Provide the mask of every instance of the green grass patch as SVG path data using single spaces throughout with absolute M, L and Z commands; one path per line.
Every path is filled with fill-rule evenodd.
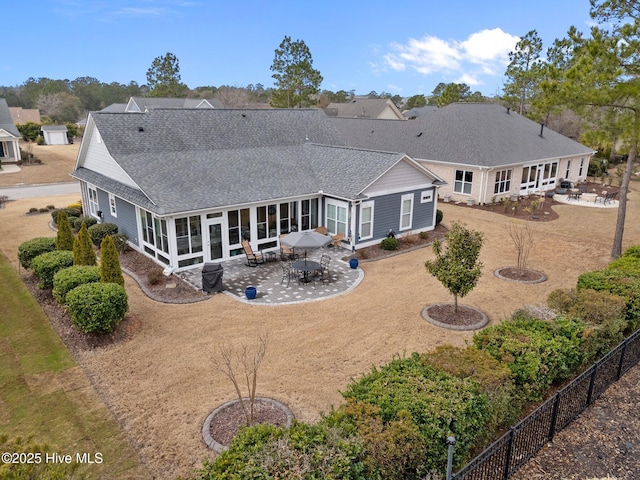
M 64 454 L 102 453 L 102 464 L 79 464 L 73 474 L 80 478 L 106 478 L 118 471 L 120 477 L 135 479 L 150 478 L 113 417 L 98 396 L 53 328 L 41 307 L 30 294 L 4 255 L 0 253 L 0 276 L 3 280 L 3 286 L 0 290 L 0 303 L 2 310 L 0 317 L 0 424 L 0 437 L 8 437 L 8 446 L 42 449 L 48 446 L 48 451 Z M 9 465 L 0 465 L 0 476 L 18 474 L 8 470 Z M 39 470 L 36 475 L 46 475 Z

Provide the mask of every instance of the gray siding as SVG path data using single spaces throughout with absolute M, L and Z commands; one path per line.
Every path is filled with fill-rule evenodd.
M 412 224 L 411 230 L 429 230 L 435 227 L 434 213 L 435 199 L 437 193 L 434 187 L 426 190 L 432 190 L 433 201 L 426 203 L 420 203 L 420 194 L 426 189 L 415 190 L 371 198 L 369 200 L 374 202 L 374 213 L 373 238 L 364 240 L 360 243 L 367 243 L 385 238 L 391 228 L 397 234 L 404 233 L 399 231 L 402 196 L 410 193 L 414 194 Z M 356 222 L 357 228 L 359 228 L 360 216 L 360 212 L 358 208 Z
M 116 201 L 117 218 L 111 216 L 108 193 L 102 190 L 97 189 L 100 210 L 103 212 L 103 222 L 113 223 L 118 225 L 118 232 L 127 235 L 131 243 L 137 246 L 140 246 L 138 235 L 136 209 L 134 205 L 120 198 L 115 197 Z

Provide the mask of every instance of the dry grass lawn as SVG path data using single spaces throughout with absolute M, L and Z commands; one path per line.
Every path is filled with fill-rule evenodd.
M 148 468 L 158 479 L 187 475 L 213 454 L 207 450 L 200 435 L 203 420 L 213 408 L 235 396 L 232 385 L 213 365 L 218 345 L 253 341 L 257 332 L 269 332 L 270 344 L 259 374 L 258 394 L 275 398 L 288 405 L 299 420 L 312 421 L 341 401 L 340 391 L 352 379 L 399 354 L 430 350 L 441 344 L 465 345 L 473 333 L 444 330 L 422 320 L 421 312 L 426 304 L 451 301 L 450 295 L 425 269 L 423 263 L 434 255 L 428 248 L 361 265 L 366 275 L 362 283 L 347 295 L 309 304 L 261 307 L 240 303 L 225 295 L 217 295 L 203 302 L 186 305 L 162 305 L 147 298 L 130 278 L 125 281 L 130 300 L 129 321 L 136 326 L 135 334 L 126 341 L 96 350 L 80 352 L 78 362 L 85 368 L 100 395 L 113 412 Z M 557 221 L 534 224 L 536 242 L 528 266 L 544 272 L 549 280 L 540 284 L 516 284 L 495 278 L 494 269 L 515 264 L 515 251 L 507 229 L 510 218 L 450 204 L 440 204 L 446 226 L 457 219 L 487 235 L 481 258 L 485 265 L 483 279 L 462 302 L 482 309 L 494 324 L 525 304 L 542 304 L 553 289 L 574 287 L 578 274 L 605 266 L 609 258 L 617 210 L 562 205 L 555 207 L 560 216 Z M 41 235 L 54 235 L 47 227 L 50 216 L 22 216 L 35 200 L 10 202 L 0 214 L 4 234 L 0 236 L 0 248 L 17 268 L 16 249 L 22 241 Z M 638 242 L 640 231 L 639 185 L 634 183 L 629 198 L 624 247 Z M 78 200 L 73 196 L 38 199 L 40 205 L 62 205 Z
M 20 172 L 8 174 L 0 174 L 0 187 L 9 187 L 24 184 L 41 184 L 76 181 L 68 175 L 73 170 L 80 145 L 80 138 L 74 144 L 62 145 L 40 145 L 32 144 L 32 152 L 34 156 L 42 161 L 42 164 L 22 165 Z M 26 152 L 26 143 L 21 140 L 20 145 L 23 151 Z

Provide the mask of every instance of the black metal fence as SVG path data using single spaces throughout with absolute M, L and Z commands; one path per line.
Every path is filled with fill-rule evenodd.
M 640 360 L 640 330 L 638 330 L 605 356 L 548 400 L 511 429 L 453 476 L 453 480 L 506 480 L 529 460 L 561 430 L 569 424 L 590 405 L 612 384 Z

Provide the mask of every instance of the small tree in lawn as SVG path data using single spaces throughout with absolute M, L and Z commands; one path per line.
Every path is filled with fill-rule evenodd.
M 530 252 L 534 245 L 534 236 L 533 231 L 529 224 L 521 225 L 510 223 L 508 227 L 509 233 L 517 252 L 517 273 L 522 276 L 527 265 Z
M 443 252 L 443 243 L 437 239 L 433 244 L 433 249 L 436 259 L 424 262 L 428 272 L 438 279 L 443 285 L 454 297 L 454 313 L 458 312 L 458 297 L 463 297 L 471 291 L 477 284 L 482 272 L 482 263 L 478 259 L 484 239 L 484 233 L 467 229 L 461 223 L 455 222 L 445 237 L 446 245 Z
M 56 240 L 56 250 L 64 250 L 73 251 L 74 241 L 74 236 L 72 232 L 70 223 L 66 211 L 62 210 L 58 213 L 57 220 L 57 226 L 58 228 Z
M 124 281 L 117 251 L 115 244 L 111 236 L 107 235 L 102 241 L 100 247 L 100 263 L 101 283 L 115 283 L 124 286 Z
M 91 237 L 85 224 L 83 221 L 82 225 L 74 242 L 73 249 L 73 257 L 74 265 L 97 265 L 96 256 L 91 239 Z
M 254 409 L 257 385 L 257 373 L 266 352 L 268 341 L 268 334 L 264 333 L 257 336 L 255 344 L 252 348 L 243 343 L 237 348 L 226 345 L 220 346 L 219 350 L 220 358 L 214 358 L 215 366 L 224 373 L 231 381 L 234 387 L 239 401 L 244 413 L 246 425 L 249 426 L 253 424 L 254 418 Z M 242 393 L 242 385 L 243 380 L 246 385 L 248 396 L 248 402 Z

